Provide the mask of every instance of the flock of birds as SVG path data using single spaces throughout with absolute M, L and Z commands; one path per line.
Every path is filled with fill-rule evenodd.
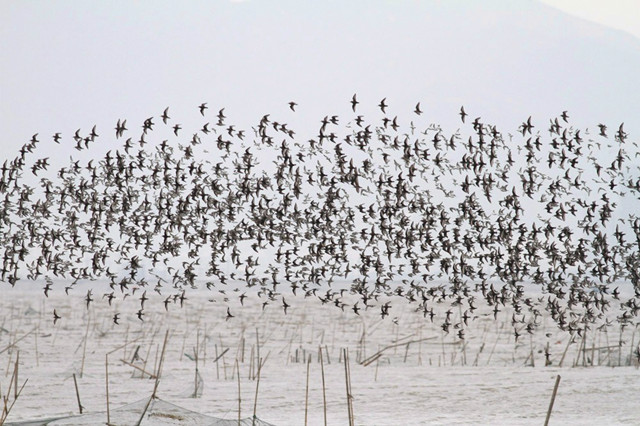
M 640 199 L 639 149 L 621 125 L 612 131 L 601 123 L 595 132 L 573 128 L 566 111 L 542 125 L 527 118 L 514 134 L 504 134 L 480 118 L 471 119 L 461 107 L 456 131 L 448 133 L 437 124 L 421 124 L 424 116 L 419 102 L 406 120 L 392 114 L 385 97 L 367 118 L 361 112 L 356 94 L 350 101 L 353 115 L 345 119 L 333 114 L 322 118 L 312 138 L 299 137 L 286 122 L 267 114 L 247 130 L 228 121 L 224 107 L 216 113 L 204 102 L 194 112 L 203 126 L 188 133 L 167 108 L 159 116 L 145 119 L 141 128 L 129 129 L 127 119 L 118 120 L 113 132 L 77 131 L 72 135 L 75 149 L 89 153 L 54 170 L 49 158 L 39 156 L 42 145 L 67 143 L 61 132 L 48 139 L 36 134 L 0 169 L 0 220 L 1 280 L 13 287 L 20 279 L 43 280 L 45 296 L 56 287 L 55 279 L 64 282 L 65 292 L 86 291 L 86 305 L 130 298 L 140 305 L 136 317 L 143 322 L 148 292 L 161 294 L 165 309 L 185 303 L 189 289 L 207 286 L 212 302 L 227 303 L 227 321 L 247 298 L 260 298 L 263 308 L 272 304 L 287 313 L 292 297 L 304 296 L 358 315 L 361 310 L 377 309 L 382 318 L 394 317 L 392 301 L 399 297 L 407 298 L 429 321 L 438 321 L 444 332 L 464 337 L 464 324 L 477 317 L 477 303 L 489 304 L 495 317 L 505 307 L 512 307 L 511 323 L 516 337 L 537 327 L 545 309 L 561 329 L 577 334 L 586 328 L 632 323 L 640 311 L 640 219 L 632 208 Z M 459 305 L 460 315 L 434 313 L 435 304 Z M 95 296 L 90 281 L 107 280 L 112 291 Z M 298 104 L 291 101 L 287 114 L 298 114 Z M 62 317 L 54 310 L 53 323 Z M 623 297 L 619 288 L 630 289 Z M 112 320 L 119 324 L 120 312 Z

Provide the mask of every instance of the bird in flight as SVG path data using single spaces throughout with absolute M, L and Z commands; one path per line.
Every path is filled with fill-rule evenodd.
M 356 107 L 359 103 L 356 98 L 356 94 L 354 94 L 350 102 L 351 104 L 352 110 L 355 114 L 356 108 Z
M 465 123 L 465 118 L 468 114 L 465 112 L 464 107 L 465 106 L 461 106 L 459 114 L 461 118 L 462 123 Z
M 386 103 L 386 97 L 382 99 L 378 106 L 380 106 L 379 107 L 383 114 L 386 113 L 386 108 L 389 106 Z

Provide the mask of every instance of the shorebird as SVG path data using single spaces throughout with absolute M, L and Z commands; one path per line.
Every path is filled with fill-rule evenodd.
M 613 302 L 620 307 L 619 323 L 627 325 L 640 313 L 640 290 L 629 295 L 614 285 L 621 280 L 640 285 L 633 261 L 638 255 L 639 219 L 633 207 L 640 189 L 640 180 L 633 162 L 640 153 L 631 133 L 621 123 L 609 141 L 605 124 L 598 124 L 598 135 L 575 127 L 567 110 L 550 119 L 548 133 L 535 128 L 532 116 L 518 126 L 519 132 L 503 133 L 480 117 L 452 133 L 433 123 L 420 130 L 415 122 L 388 114 L 386 97 L 377 106 L 385 116 L 370 121 L 362 114 L 347 120 L 328 112 L 311 135 L 303 136 L 275 114 L 265 114 L 249 127 L 232 122 L 221 107 L 214 121 L 205 120 L 206 102 L 198 106 L 197 122 L 171 123 L 168 129 L 156 129 L 153 115 L 129 130 L 125 119 L 118 119 L 113 134 L 99 136 L 95 124 L 88 133 L 77 129 L 68 142 L 88 155 L 60 164 L 42 153 L 38 133 L 26 138 L 26 143 L 0 166 L 1 280 L 13 286 L 25 277 L 32 280 L 45 278 L 44 295 L 54 289 L 49 275 L 65 282 L 65 294 L 81 282 L 105 279 L 112 290 L 102 296 L 111 305 L 114 300 L 139 299 L 138 319 L 143 320 L 148 283 L 161 296 L 166 312 L 170 304 L 184 306 L 189 291 L 204 282 L 209 290 L 220 293 L 210 299 L 243 305 L 253 287 L 263 309 L 281 299 L 284 314 L 288 313 L 287 297 L 305 297 L 359 315 L 362 310 L 375 309 L 385 321 L 390 314 L 394 298 L 405 298 L 446 333 L 454 329 L 461 339 L 480 301 L 491 307 L 495 321 L 508 308 L 518 313 L 512 317 L 515 334 L 536 329 L 540 311 L 547 310 L 561 329 L 577 333 L 582 324 L 602 323 Z M 522 282 L 540 286 L 547 298 L 525 297 Z M 105 155 L 93 143 L 99 138 L 111 138 Z M 437 316 L 430 303 L 445 303 L 444 316 Z M 350 101 L 354 116 L 360 103 L 354 93 Z M 165 126 L 170 120 L 168 106 L 160 116 Z M 85 297 L 86 307 L 95 302 L 90 289 Z M 62 133 L 54 133 L 53 142 L 63 144 Z M 345 289 L 335 290 L 335 282 L 347 282 Z M 464 124 L 467 114 L 462 106 L 458 114 Z M 453 314 L 455 306 L 462 306 L 460 319 Z M 345 293 L 359 298 L 347 304 Z M 419 101 L 412 113 L 423 113 Z M 228 306 L 226 320 L 233 317 Z
M 356 107 L 359 103 L 356 98 L 356 94 L 354 94 L 350 102 L 351 104 L 352 110 L 355 114 L 356 108 Z

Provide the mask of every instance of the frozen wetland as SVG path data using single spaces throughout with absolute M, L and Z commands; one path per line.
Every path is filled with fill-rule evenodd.
M 240 408 L 243 419 L 253 415 L 275 425 L 295 425 L 324 423 L 326 406 L 326 424 L 349 424 L 343 353 L 348 352 L 354 424 L 368 425 L 429 424 L 543 424 L 556 376 L 562 376 L 550 424 L 637 424 L 640 419 L 637 402 L 640 391 L 640 374 L 635 349 L 640 338 L 633 327 L 604 329 L 589 331 L 583 339 L 576 335 L 573 340 L 546 317 L 533 335 L 524 331 L 516 343 L 511 324 L 512 313 L 506 309 L 496 315 L 485 306 L 464 327 L 464 341 L 453 331 L 447 334 L 403 299 L 395 300 L 389 316 L 382 321 L 378 309 L 361 310 L 359 315 L 300 297 L 287 299 L 291 306 L 285 316 L 280 305 L 263 305 L 254 297 L 230 309 L 233 317 L 227 320 L 226 307 L 210 301 L 212 294 L 193 292 L 180 308 L 179 301 L 165 307 L 155 293 L 143 321 L 137 319 L 133 303 L 94 303 L 85 310 L 83 297 L 53 293 L 46 299 L 39 293 L 7 291 L 0 300 L 0 340 L 1 392 L 11 403 L 15 389 L 8 389 L 18 359 L 18 384 L 27 382 L 9 414 L 7 423 L 78 414 L 78 395 L 85 413 L 94 413 L 97 424 L 107 422 L 106 373 L 105 362 L 108 358 L 109 410 L 149 398 L 153 391 L 165 336 L 169 336 L 157 391 L 159 399 L 203 414 L 231 420 L 238 419 L 238 376 L 240 387 Z M 54 326 L 51 316 L 54 307 L 61 317 Z M 157 424 L 159 419 L 145 419 L 142 424 Z M 110 319 L 119 312 L 118 326 Z M 76 396 L 74 373 L 79 388 Z M 325 382 L 323 399 L 322 368 Z M 170 423 L 187 424 L 176 419 Z

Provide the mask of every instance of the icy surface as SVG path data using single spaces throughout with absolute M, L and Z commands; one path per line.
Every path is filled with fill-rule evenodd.
M 238 418 L 238 383 L 235 362 L 239 365 L 242 418 L 252 417 L 257 382 L 257 340 L 264 364 L 260 371 L 256 413 L 259 418 L 277 425 L 304 425 L 307 363 L 310 356 L 308 414 L 309 424 L 323 424 L 323 397 L 319 346 L 323 351 L 328 425 L 348 424 L 343 347 L 349 351 L 354 418 L 357 425 L 477 424 L 541 425 L 544 421 L 556 375 L 562 376 L 550 424 L 639 424 L 640 373 L 633 351 L 639 339 L 633 327 L 623 329 L 621 351 L 618 347 L 620 327 L 588 331 L 584 344 L 587 350 L 580 353 L 581 337 L 568 346 L 570 336 L 545 319 L 533 335 L 524 332 L 515 343 L 510 311 L 499 312 L 495 321 L 492 312 L 477 312 L 477 318 L 466 325 L 464 341 L 454 332 L 447 334 L 402 299 L 393 302 L 390 316 L 381 321 L 378 309 L 362 310 L 359 315 L 303 298 L 286 299 L 291 306 L 286 316 L 276 301 L 262 309 L 261 299 L 251 295 L 241 304 L 230 303 L 233 317 L 226 321 L 226 304 L 210 302 L 207 293 L 191 294 L 181 309 L 178 302 L 169 304 L 166 312 L 157 294 L 147 303 L 145 321 L 137 320 L 134 302 L 110 306 L 97 295 L 87 311 L 81 296 L 53 293 L 46 299 L 39 294 L 4 291 L 0 300 L 0 381 L 2 396 L 6 395 L 19 350 L 19 384 L 29 379 L 9 416 L 9 422 L 73 415 L 79 413 L 72 374 L 76 373 L 82 405 L 98 425 L 106 423 L 105 355 L 109 353 L 109 388 L 110 410 L 145 399 L 152 394 L 155 382 L 121 360 L 127 361 L 152 374 L 157 368 L 166 330 L 169 335 L 157 396 L 163 401 L 209 416 L 233 420 Z M 203 382 L 202 396 L 193 399 L 196 345 L 198 349 L 198 370 Z M 54 326 L 52 315 L 54 307 L 61 317 Z M 119 326 L 111 321 L 115 311 L 120 313 Z M 545 366 L 545 349 L 548 343 L 550 366 Z M 158 419 L 147 418 L 143 424 L 157 424 Z M 372 358 L 379 350 L 392 345 L 377 358 Z

